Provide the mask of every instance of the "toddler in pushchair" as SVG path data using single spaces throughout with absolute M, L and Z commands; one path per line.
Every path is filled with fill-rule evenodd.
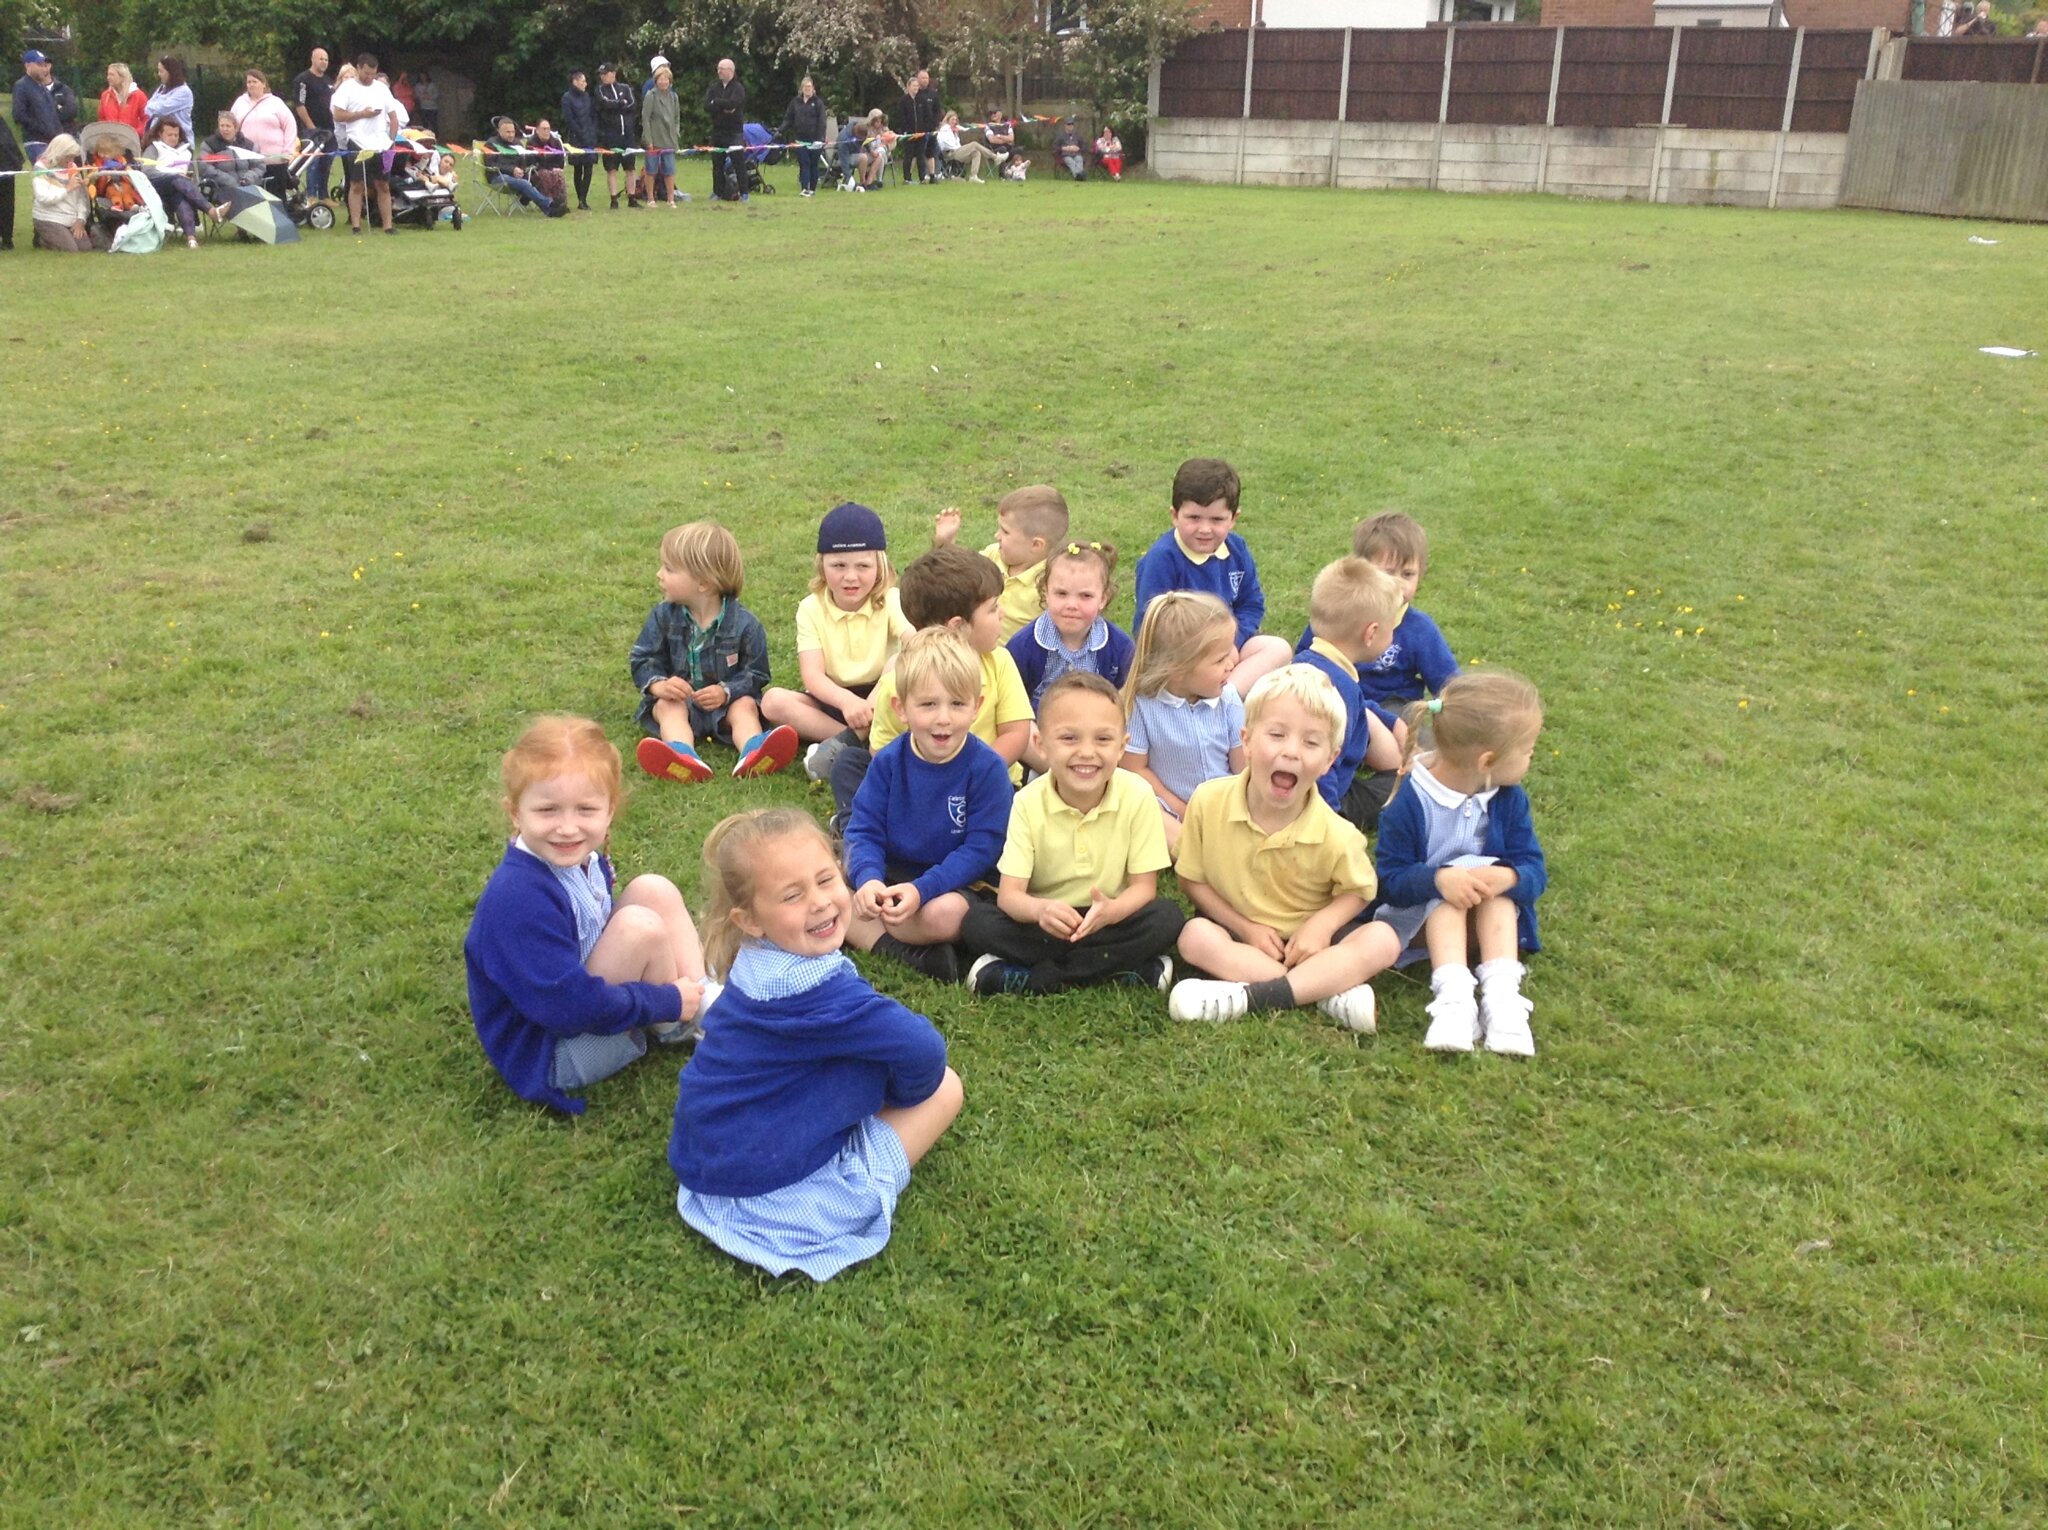
M 463 227 L 463 215 L 456 198 L 457 177 L 447 163 L 447 157 L 430 137 L 409 135 L 392 150 L 390 178 L 394 224 L 408 220 L 430 230 L 446 216 L 456 231 Z

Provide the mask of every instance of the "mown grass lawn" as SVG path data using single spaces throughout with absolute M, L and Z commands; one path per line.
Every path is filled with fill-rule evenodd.
M 405 234 L 79 262 L 22 254 L 0 262 L 0 734 L 1 1516 L 12 1523 L 1236 1523 L 1954 1525 L 2048 1521 L 2044 866 L 2040 845 L 2048 362 L 1987 358 L 1980 344 L 2048 348 L 2048 230 L 1917 219 L 1135 184 L 923 189 Z M 1383 979 L 1381 1036 L 1364 1042 L 1311 1017 L 1187 1029 L 1129 990 L 1036 1004 L 886 979 L 947 1032 L 970 1104 L 906 1197 L 888 1253 L 824 1287 L 758 1277 L 686 1233 L 666 1163 L 673 1056 L 599 1087 L 575 1123 L 521 1105 L 490 1075 L 468 1025 L 458 944 L 501 839 L 494 761 L 531 712 L 573 709 L 633 738 L 625 651 L 651 600 L 659 532 L 701 515 L 735 527 L 784 673 L 817 514 L 847 496 L 877 506 L 906 554 L 947 502 L 984 533 L 1012 483 L 1057 482 L 1086 532 L 1136 551 L 1160 529 L 1173 466 L 1197 452 L 1232 458 L 1279 631 L 1297 629 L 1309 577 L 1371 509 L 1407 507 L 1435 538 L 1422 598 L 1466 659 L 1527 671 L 1550 709 L 1531 789 L 1551 863 L 1531 1065 L 1424 1055 L 1419 986 Z M 661 869 L 693 891 L 701 835 L 732 808 L 817 798 L 786 780 L 635 792 L 616 834 L 622 872 Z

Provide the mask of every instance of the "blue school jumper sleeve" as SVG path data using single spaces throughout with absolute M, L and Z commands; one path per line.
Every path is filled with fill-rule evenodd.
M 1003 759 L 984 741 L 970 735 L 951 761 L 935 766 L 915 756 L 908 733 L 892 740 L 876 755 L 852 802 L 846 836 L 849 881 L 857 888 L 871 880 L 886 881 L 888 865 L 921 868 L 912 881 L 925 902 L 992 874 L 1002 851 L 1013 793 Z
M 1381 903 L 1387 907 L 1404 908 L 1424 905 L 1437 896 L 1434 879 L 1437 868 L 1427 863 L 1427 820 L 1422 807 L 1420 789 L 1411 782 L 1403 781 L 1381 814 L 1377 827 L 1376 865 Z
M 1357 773 L 1365 753 L 1369 734 L 1365 719 L 1366 705 L 1358 681 L 1325 655 L 1307 647 L 1295 653 L 1295 662 L 1309 665 L 1324 674 L 1331 682 L 1343 704 L 1346 730 L 1342 747 L 1336 759 L 1317 781 L 1318 792 L 1331 807 L 1338 808 Z
M 791 997 L 756 999 L 735 981 L 724 989 L 706 1034 L 682 1071 L 668 1159 L 682 1186 L 699 1194 L 744 1197 L 765 1194 L 801 1180 L 837 1153 L 851 1129 L 884 1106 L 909 1107 L 929 1099 L 944 1079 L 946 1043 L 928 1020 L 877 992 L 842 958 L 841 972 Z
M 1113 623 L 1108 623 L 1108 639 L 1099 657 L 1102 677 L 1121 690 L 1129 676 L 1135 657 L 1135 644 L 1132 635 Z
M 478 903 L 464 946 L 469 998 L 476 1030 L 486 1054 L 511 1088 L 523 1098 L 574 1114 L 582 1112 L 584 1102 L 553 1087 L 548 1080 L 556 1039 L 571 1034 L 609 1035 L 682 1018 L 681 993 L 672 985 L 634 982 L 614 985 L 592 975 L 583 966 L 576 937 L 575 917 L 565 892 L 542 859 L 513 847 L 493 874 Z
M 1026 624 L 1009 639 L 1006 646 L 1017 667 L 1027 695 L 1032 698 L 1035 706 L 1047 661 L 1046 651 L 1036 640 L 1033 624 Z
M 1534 830 L 1529 801 L 1525 789 L 1518 785 L 1500 789 L 1491 801 L 1484 851 L 1517 873 L 1517 885 L 1507 894 L 1518 907 L 1518 944 L 1523 951 L 1539 951 L 1535 905 L 1547 886 L 1547 870 L 1543 853 Z
M 1260 631 L 1266 615 L 1266 601 L 1258 576 L 1255 562 L 1243 538 L 1233 532 L 1227 539 L 1233 555 L 1231 561 L 1242 559 L 1242 581 L 1233 595 L 1224 596 L 1237 615 L 1237 642 L 1240 647 Z

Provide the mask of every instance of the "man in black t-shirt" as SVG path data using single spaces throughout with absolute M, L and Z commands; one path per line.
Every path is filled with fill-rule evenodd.
M 317 46 L 311 50 L 309 68 L 294 78 L 291 98 L 295 115 L 306 140 L 328 149 L 334 148 L 333 121 L 331 110 L 332 85 L 325 73 L 330 59 L 326 49 Z M 312 160 L 308 168 L 308 195 L 318 199 L 326 198 L 332 155 L 323 153 Z
M 710 143 L 718 151 L 712 158 L 714 198 L 721 201 L 744 200 L 743 154 L 724 151 L 730 146 L 744 143 L 744 116 L 747 103 L 747 91 L 737 80 L 734 62 L 728 58 L 717 63 L 717 77 L 707 90 L 702 104 L 709 115 Z

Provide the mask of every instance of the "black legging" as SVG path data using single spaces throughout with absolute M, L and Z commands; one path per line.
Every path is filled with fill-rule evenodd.
M 587 203 L 587 195 L 595 175 L 596 161 L 595 153 L 579 152 L 572 156 L 573 179 L 575 194 L 579 205 Z

